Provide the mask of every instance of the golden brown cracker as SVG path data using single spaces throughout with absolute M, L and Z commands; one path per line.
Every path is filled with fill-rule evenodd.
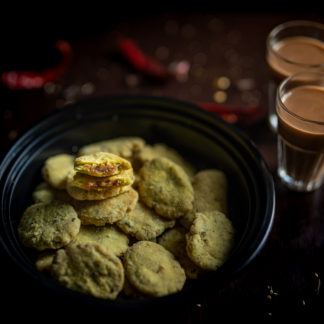
M 126 251 L 128 247 L 129 241 L 128 236 L 121 231 L 115 226 L 111 225 L 100 226 L 90 225 L 82 225 L 79 232 L 75 238 L 74 237 L 73 243 L 94 242 L 102 245 L 106 247 L 110 251 L 119 257 L 123 255 Z
M 174 149 L 162 143 L 159 143 L 151 145 L 148 144 L 144 146 L 134 154 L 133 163 L 135 169 L 140 169 L 144 163 L 150 161 L 154 158 L 159 157 L 165 157 L 179 165 L 187 174 L 191 179 L 195 173 L 195 167 L 189 163 Z
M 194 204 L 196 212 L 202 212 L 212 210 L 218 210 L 224 213 L 228 212 L 227 211 L 227 179 L 225 174 L 223 171 L 216 169 L 208 169 L 200 171 L 196 174 L 193 180 L 193 184 L 195 200 Z
M 178 225 L 173 228 L 168 230 L 164 233 L 158 239 L 158 243 L 164 247 L 174 255 L 177 259 L 183 268 L 187 277 L 187 278 L 194 279 L 198 278 L 202 271 L 202 269 L 197 266 L 188 256 L 186 249 L 186 238 L 185 236 L 187 232 L 185 228 L 179 225 Z
M 137 191 L 130 187 L 128 191 L 112 197 L 106 199 L 90 201 L 86 200 L 80 201 L 76 201 L 74 205 L 78 215 L 81 220 L 82 224 L 87 225 L 94 224 L 92 225 L 103 226 L 106 224 L 111 224 L 121 219 L 125 216 L 126 212 L 134 209 L 138 199 L 138 195 Z
M 115 299 L 123 287 L 124 281 L 124 270 L 121 262 L 119 258 L 101 245 L 96 243 L 76 243 L 70 244 L 65 248 L 58 250 L 55 255 L 51 268 L 51 273 L 54 278 L 67 288 L 99 298 L 108 299 Z
M 196 212 L 203 212 L 207 211 L 218 210 L 226 214 L 227 212 L 227 179 L 225 174 L 223 171 L 216 169 L 208 169 L 199 171 L 194 177 L 192 184 L 194 191 L 194 198 L 193 209 L 187 213 L 179 220 L 181 224 L 187 229 L 189 229 L 193 221 Z
M 78 156 L 92 154 L 98 152 L 109 152 L 130 160 L 131 160 L 135 152 L 141 149 L 145 144 L 145 139 L 138 137 L 119 137 L 117 138 L 109 139 L 88 144 L 82 147 L 78 152 Z
M 202 213 L 196 213 L 193 223 L 190 228 L 190 230 L 186 235 L 186 241 L 187 243 L 186 248 L 188 255 L 193 262 L 203 269 L 210 270 L 214 270 L 221 266 L 227 259 L 233 247 L 234 241 L 234 229 L 230 220 L 221 212 L 216 210 Z
M 83 155 L 76 158 L 74 162 L 74 169 L 78 172 L 91 176 L 98 177 L 106 177 L 116 175 L 118 175 L 121 171 L 131 169 L 131 165 L 129 161 L 120 157 L 120 156 L 107 152 L 97 152 L 92 154 L 87 155 Z
M 118 173 L 120 174 L 104 177 L 97 177 L 84 174 L 77 172 L 74 174 L 73 179 L 69 180 L 69 186 L 76 187 L 85 190 L 99 191 L 108 189 L 108 190 L 120 187 L 132 185 L 134 181 L 133 169 L 129 169 Z
M 18 226 L 18 232 L 21 242 L 25 245 L 39 250 L 52 249 L 56 249 L 66 245 L 76 236 L 79 231 L 81 222 L 76 212 L 72 206 L 66 203 L 58 201 L 52 201 L 48 203 L 37 203 L 28 207 L 23 214 Z
M 42 175 L 45 181 L 46 181 L 53 187 L 57 189 L 65 189 L 66 185 L 67 174 L 73 169 L 74 161 L 74 156 L 69 154 L 59 154 L 50 157 L 46 160 L 42 169 Z
M 124 264 L 126 276 L 132 285 L 139 291 L 147 295 L 154 296 L 163 296 L 174 293 L 182 289 L 186 279 L 184 271 L 173 255 L 162 246 L 156 243 L 148 241 L 139 241 L 131 246 L 127 251 L 124 257 Z
M 75 199 L 78 200 L 101 200 L 113 197 L 125 192 L 129 191 L 131 187 L 131 185 L 127 185 L 118 187 L 110 187 L 103 189 L 94 189 L 86 190 L 73 185 L 73 181 L 75 173 L 74 169 L 73 171 L 68 174 L 67 181 L 66 189 L 69 195 Z
M 155 238 L 159 235 L 163 233 L 166 229 L 174 226 L 175 220 L 166 219 L 156 214 L 155 212 L 140 201 L 138 201 L 135 207 L 132 211 L 126 213 L 125 217 L 118 221 L 116 224 L 121 230 L 139 240 L 151 240 Z
M 182 216 L 193 208 L 194 192 L 189 177 L 180 166 L 166 158 L 158 157 L 160 158 L 155 158 L 148 162 L 146 162 L 139 172 L 140 179 L 138 186 L 140 197 L 145 204 L 156 211 L 160 215 L 167 218 L 174 219 L 178 218 Z

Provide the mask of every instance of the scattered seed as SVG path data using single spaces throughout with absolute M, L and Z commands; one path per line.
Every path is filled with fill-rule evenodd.
M 166 46 L 160 46 L 156 49 L 155 54 L 156 58 L 159 60 L 166 60 L 169 56 L 170 51 L 169 50 Z
M 89 82 L 85 83 L 81 86 L 81 91 L 82 95 L 89 95 L 93 94 L 93 93 L 95 90 L 95 85 L 93 83 Z
M 317 295 L 319 295 L 321 283 L 321 281 L 318 277 L 318 280 L 316 290 L 315 290 Z
M 214 86 L 219 89 L 224 90 L 228 89 L 230 86 L 231 82 L 229 78 L 225 76 L 221 76 L 214 80 Z
M 222 103 L 226 101 L 227 99 L 227 93 L 225 91 L 219 90 L 215 92 L 213 96 L 214 101 L 218 103 Z
M 52 95 L 56 93 L 58 89 L 58 85 L 56 85 L 56 84 L 52 82 L 50 82 L 46 83 L 43 87 L 44 91 L 47 95 Z
M 133 88 L 138 86 L 139 84 L 139 79 L 137 75 L 135 74 L 127 74 L 125 77 L 125 82 L 128 87 Z
M 244 91 L 251 90 L 255 88 L 255 80 L 251 78 L 242 78 L 244 79 L 239 79 L 236 84 L 236 85 L 240 91 Z
M 68 86 L 64 91 L 63 95 L 66 100 L 71 100 L 75 99 L 75 97 L 79 94 L 80 88 L 78 85 L 74 84 Z
M 10 140 L 14 140 L 18 135 L 18 134 L 17 130 L 11 130 L 8 134 L 9 141 Z

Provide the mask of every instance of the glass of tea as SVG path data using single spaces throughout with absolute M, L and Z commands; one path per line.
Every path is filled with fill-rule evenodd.
M 294 74 L 284 80 L 280 85 L 277 91 L 276 102 L 276 110 L 278 121 L 278 126 L 277 130 L 278 138 L 278 174 L 283 183 L 292 190 L 305 192 L 314 190 L 322 184 L 324 179 L 324 73 L 308 71 Z
M 266 41 L 266 58 L 269 68 L 270 74 L 268 90 L 269 103 L 268 104 L 268 119 L 270 127 L 273 131 L 277 131 L 277 125 L 278 121 L 275 111 L 275 98 L 277 89 L 281 81 L 294 73 L 305 71 L 324 71 L 324 25 L 318 22 L 297 20 L 283 23 L 275 27 L 269 34 Z

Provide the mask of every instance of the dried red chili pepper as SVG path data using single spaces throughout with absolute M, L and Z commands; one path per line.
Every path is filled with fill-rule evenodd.
M 62 59 L 56 67 L 52 68 L 46 69 L 40 72 L 32 71 L 6 71 L 1 74 L 1 80 L 8 88 L 13 89 L 30 89 L 41 88 L 45 84 L 56 79 L 64 73 L 70 63 L 72 56 L 72 49 L 70 45 L 67 41 L 63 40 L 59 40 L 55 42 L 55 47 L 62 55 Z
M 143 52 L 136 43 L 132 40 L 128 38 L 120 38 L 117 42 L 117 47 L 119 51 L 124 57 L 127 61 L 131 63 L 134 68 L 140 72 L 151 77 L 161 80 L 166 80 L 172 76 L 172 75 L 167 68 L 163 66 L 160 62 L 150 57 L 143 53 Z
M 233 113 L 239 115 L 246 116 L 250 116 L 256 114 L 261 111 L 260 110 L 260 105 L 243 106 L 223 105 L 214 103 L 202 102 L 198 102 L 197 104 L 204 109 L 218 114 L 226 113 Z
M 261 114 L 262 111 L 260 105 L 243 106 L 223 105 L 214 103 L 204 102 L 198 102 L 197 105 L 203 109 L 209 111 L 218 115 L 228 122 L 234 124 L 243 122 L 247 122 L 250 118 L 254 118 Z

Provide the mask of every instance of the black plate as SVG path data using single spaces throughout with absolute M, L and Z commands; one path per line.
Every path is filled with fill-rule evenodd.
M 45 300 L 53 296 L 69 303 L 83 304 L 106 309 L 135 309 L 155 305 L 173 304 L 200 294 L 213 291 L 226 284 L 253 259 L 263 246 L 269 234 L 274 217 L 275 197 L 273 180 L 260 154 L 253 144 L 238 130 L 214 115 L 208 113 L 189 103 L 167 98 L 140 96 L 112 96 L 89 100 L 72 105 L 50 116 L 32 128 L 14 144 L 3 160 L 0 168 L 1 194 L 1 242 L 9 256 L 34 287 L 41 290 Z M 121 136 L 141 136 L 149 143 L 163 142 L 179 151 L 185 158 L 199 169 L 218 168 L 224 170 L 228 177 L 229 187 L 229 216 L 236 229 L 236 245 L 229 260 L 217 271 L 208 273 L 198 280 L 188 281 L 182 292 L 167 297 L 132 300 L 104 301 L 68 290 L 35 269 L 32 252 L 21 245 L 17 236 L 17 224 L 24 210 L 31 202 L 31 191 L 41 180 L 40 170 L 45 159 L 52 155 L 63 152 L 74 153 L 83 145 L 96 141 Z

